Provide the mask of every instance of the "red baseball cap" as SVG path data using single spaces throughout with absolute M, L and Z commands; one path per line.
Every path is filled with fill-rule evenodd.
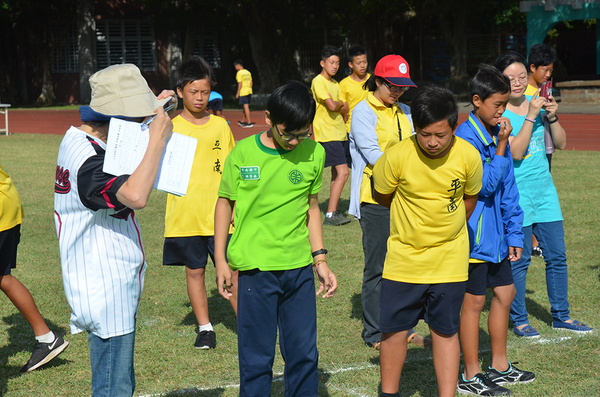
M 409 70 L 409 66 L 406 60 L 401 55 L 387 55 L 379 60 L 374 71 L 374 75 L 382 78 L 394 85 L 399 86 L 406 86 L 417 87 L 415 83 L 410 79 Z

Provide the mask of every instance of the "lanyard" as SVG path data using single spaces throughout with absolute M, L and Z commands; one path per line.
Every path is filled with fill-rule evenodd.
M 399 119 L 398 110 L 396 107 L 395 112 L 395 113 L 398 129 L 399 141 L 403 140 L 402 139 L 402 132 L 400 123 Z
M 468 120 L 473 126 L 476 130 L 486 146 L 490 144 L 487 140 L 485 135 L 484 135 L 475 121 L 472 117 L 472 114 L 470 114 Z M 493 135 L 492 138 L 493 142 L 497 147 L 496 139 Z

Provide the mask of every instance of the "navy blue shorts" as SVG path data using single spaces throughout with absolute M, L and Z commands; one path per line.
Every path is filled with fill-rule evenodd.
M 222 111 L 223 109 L 223 99 L 221 98 L 215 98 L 217 99 L 210 100 L 207 105 L 207 109 L 210 109 L 216 111 Z
M 250 104 L 251 100 L 251 98 L 252 94 L 245 96 L 240 96 L 239 99 L 239 105 Z
M 469 274 L 466 289 L 467 292 L 473 295 L 485 295 L 487 288 L 510 285 L 514 283 L 511 266 L 508 257 L 499 263 L 486 262 L 484 263 L 469 263 Z
M 351 162 L 351 158 L 349 152 L 349 141 L 347 140 L 345 141 L 338 141 L 320 142 L 323 147 L 324 147 L 326 155 L 324 166 L 325 167 L 335 166 L 345 164 L 350 166 Z
M 21 225 L 19 224 L 10 229 L 0 232 L 0 275 L 4 276 L 11 274 L 11 269 L 16 268 L 17 248 L 20 241 L 20 229 Z
M 415 327 L 420 319 L 424 319 L 431 328 L 442 334 L 451 335 L 457 333 L 459 329 L 461 308 L 465 292 L 466 282 L 431 284 L 416 284 L 399 282 L 386 279 L 382 279 L 381 284 L 380 307 L 380 332 L 385 333 L 393 333 L 408 330 Z
M 188 237 L 175 237 L 165 238 L 163 253 L 163 265 L 168 266 L 185 266 L 191 269 L 195 269 L 204 268 L 207 264 L 207 260 L 209 255 L 214 265 L 214 236 L 190 236 Z M 228 244 L 231 237 L 229 233 L 227 242 Z

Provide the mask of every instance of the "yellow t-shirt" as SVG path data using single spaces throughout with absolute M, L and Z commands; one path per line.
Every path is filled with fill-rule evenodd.
M 22 203 L 19 194 L 10 177 L 4 172 L 0 165 L 0 231 L 8 230 L 22 223 L 22 218 L 24 217 L 24 213 Z
M 374 111 L 377 116 L 377 121 L 376 132 L 380 149 L 384 153 L 393 146 L 400 142 L 399 136 L 398 125 L 399 123 L 403 140 L 408 139 L 412 136 L 412 126 L 408 118 L 400 108 L 396 104 L 389 108 L 384 105 L 369 91 L 367 98 L 367 102 Z M 378 204 L 372 197 L 371 186 L 371 178 L 373 166 L 367 163 L 363 173 L 361 188 L 360 202 Z
M 406 283 L 425 284 L 460 282 L 468 279 L 469 243 L 463 195 L 477 195 L 482 186 L 482 165 L 478 151 L 470 144 L 457 136 L 453 146 L 447 155 L 440 159 L 430 159 L 423 154 L 419 147 L 415 135 L 408 140 L 399 143 L 391 148 L 379 159 L 374 168 L 375 189 L 382 194 L 395 193 L 391 205 L 390 235 L 387 245 L 388 249 L 383 272 L 383 278 Z
M 253 93 L 252 88 L 252 77 L 251 73 L 246 69 L 240 69 L 236 74 L 236 81 L 243 84 L 242 85 L 239 96 L 245 96 L 249 95 Z
M 367 98 L 368 91 L 362 87 L 371 75 L 367 74 L 366 80 L 362 82 L 358 82 L 352 79 L 351 75 L 347 77 L 340 81 L 339 85 L 340 89 L 339 99 L 343 101 L 348 103 L 350 109 L 348 114 L 348 118 L 346 122 L 346 130 L 349 134 L 351 123 L 351 118 L 353 109 L 358 103 Z
M 528 85 L 524 93 L 524 95 L 526 95 L 533 96 L 538 89 L 538 87 L 534 87 L 534 86 L 528 84 Z
M 173 119 L 173 130 L 178 133 L 198 139 L 197 147 L 194 159 L 190 181 L 186 195 L 181 197 L 168 194 L 165 218 L 165 237 L 214 236 L 214 214 L 222 172 L 226 157 L 231 151 L 235 144 L 231 130 L 225 119 L 211 114 L 209 121 L 202 125 L 196 125 L 189 122 L 179 115 Z M 230 228 L 230 234 L 234 230 Z
M 330 111 L 325 104 L 325 100 L 331 97 L 335 101 L 339 101 L 339 85 L 336 80 L 329 81 L 320 74 L 313 79 L 311 88 L 316 104 L 316 112 L 313 124 L 314 135 L 317 142 L 344 141 L 348 140 L 344 121 L 341 113 Z

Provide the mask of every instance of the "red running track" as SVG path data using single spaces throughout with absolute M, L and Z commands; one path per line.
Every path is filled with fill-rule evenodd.
M 9 110 L 9 130 L 11 134 L 21 133 L 64 134 L 69 127 L 81 125 L 78 110 L 55 110 L 37 109 Z M 560 120 L 568 135 L 566 150 L 600 151 L 600 115 L 588 115 L 560 114 Z M 264 116 L 264 111 L 251 111 L 252 120 L 257 124 L 252 128 L 241 128 L 236 121 L 241 119 L 241 111 L 235 110 L 225 110 L 224 115 L 231 123 L 232 130 L 236 141 L 268 128 Z M 465 122 L 469 114 L 459 114 L 459 123 Z M 0 126 L 4 126 L 3 116 L 0 120 Z

